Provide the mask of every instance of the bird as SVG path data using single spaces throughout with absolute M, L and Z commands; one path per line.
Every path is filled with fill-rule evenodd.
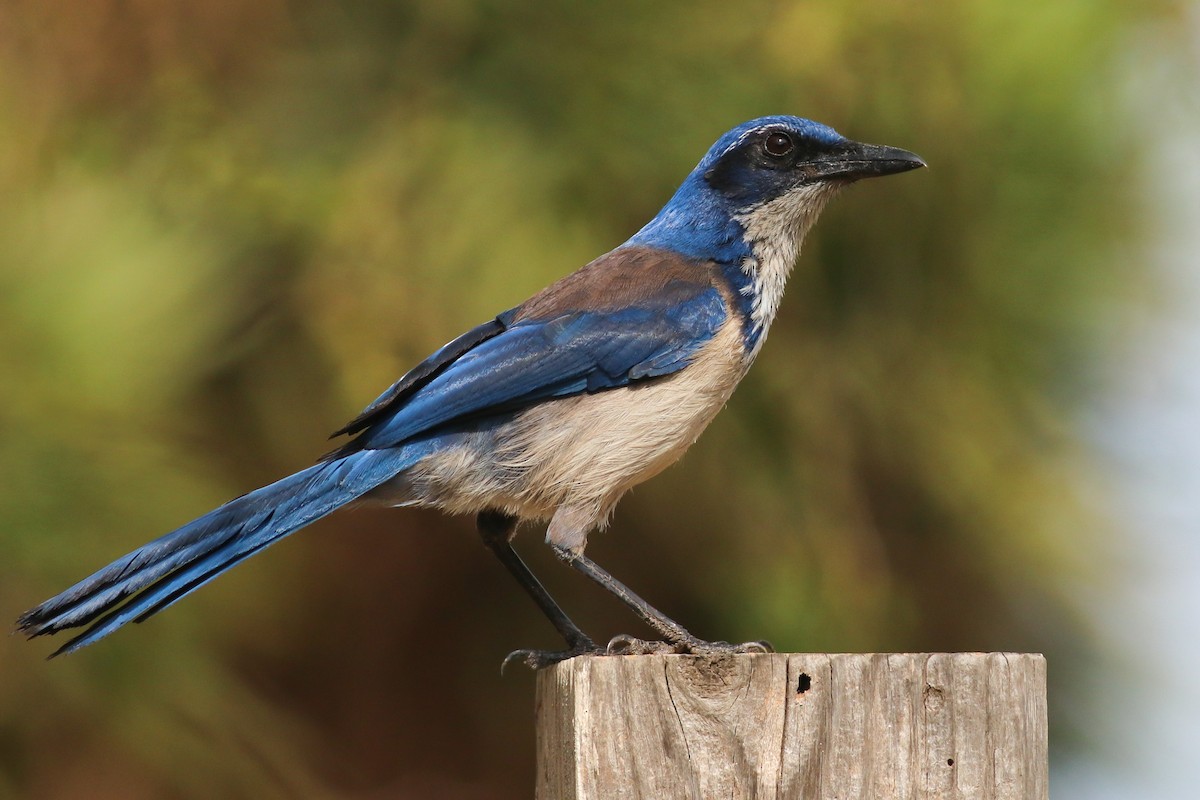
M 924 168 L 925 162 L 909 150 L 849 140 L 827 125 L 791 115 L 754 118 L 720 135 L 661 210 L 628 240 L 517 305 L 450 341 L 395 382 L 331 437 L 349 437 L 313 465 L 235 499 L 129 553 L 19 617 L 16 628 L 30 638 L 85 628 L 48 657 L 74 652 L 133 622 L 142 622 L 268 546 L 343 506 L 363 504 L 436 508 L 451 514 L 472 514 L 481 539 L 539 607 L 567 644 L 563 651 L 518 650 L 509 655 L 536 669 L 583 654 L 667 652 L 699 654 L 770 651 L 767 642 L 705 642 L 651 605 L 584 554 L 590 532 L 604 528 L 622 494 L 676 462 L 724 406 L 764 345 L 804 239 L 828 201 L 854 181 Z M 548 522 L 545 540 L 558 558 L 615 595 L 661 639 L 619 636 L 600 647 L 566 615 L 512 546 L 519 523 Z

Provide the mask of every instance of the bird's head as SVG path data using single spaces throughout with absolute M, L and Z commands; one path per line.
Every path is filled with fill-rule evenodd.
M 903 172 L 924 166 L 924 162 L 914 154 L 898 148 L 860 143 L 844 137 L 828 126 L 799 117 L 775 116 L 760 118 L 740 125 L 719 138 L 689 177 L 691 181 L 702 180 L 709 190 L 727 199 L 730 207 L 743 211 L 796 193 L 811 194 L 813 190 L 827 187 L 836 189 L 859 179 Z
M 725 133 L 715 142 L 657 217 L 629 242 L 666 246 L 694 257 L 730 260 L 741 257 L 738 246 L 766 238 L 795 240 L 795 247 L 828 201 L 844 186 L 861 179 L 898 173 L 926 166 L 917 155 L 899 148 L 854 142 L 821 123 L 793 116 L 771 116 L 751 120 Z

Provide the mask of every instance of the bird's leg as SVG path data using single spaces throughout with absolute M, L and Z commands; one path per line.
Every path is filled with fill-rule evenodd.
M 703 654 L 728 653 L 759 653 L 774 652 L 769 642 L 762 641 L 733 644 L 725 642 L 709 642 L 694 636 L 682 626 L 659 611 L 589 558 L 564 547 L 552 543 L 551 547 L 559 558 L 604 588 L 628 606 L 634 613 L 663 638 L 665 642 L 647 642 L 627 636 L 617 636 L 610 642 L 607 653 L 640 653 L 669 652 Z
M 476 524 L 482 540 L 534 601 L 565 640 L 568 647 L 566 651 L 556 652 L 532 650 L 518 650 L 511 653 L 505 658 L 502 668 L 514 660 L 522 661 L 535 670 L 578 655 L 604 652 L 570 619 L 512 547 L 511 540 L 518 521 L 514 516 L 492 511 L 486 511 L 477 515 Z

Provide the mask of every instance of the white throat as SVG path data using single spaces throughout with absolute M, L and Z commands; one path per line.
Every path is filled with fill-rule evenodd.
M 802 186 L 735 217 L 744 229 L 752 253 L 743 261 L 742 269 L 751 279 L 751 285 L 744 290 L 753 297 L 751 318 L 755 328 L 760 333 L 752 355 L 756 355 L 778 310 L 788 278 L 799 255 L 803 239 L 828 201 L 841 189 L 841 183 L 829 182 Z

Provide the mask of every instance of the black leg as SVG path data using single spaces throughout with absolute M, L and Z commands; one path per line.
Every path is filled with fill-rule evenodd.
M 477 515 L 477 526 L 482 540 L 535 602 L 566 642 L 568 650 L 564 652 L 549 652 L 530 650 L 517 650 L 505 657 L 505 664 L 515 659 L 523 661 L 533 668 L 539 668 L 581 654 L 603 652 L 567 615 L 511 546 L 511 538 L 517 524 L 517 518 L 499 512 L 487 511 Z
M 765 641 L 734 644 L 723 642 L 710 642 L 697 638 L 679 624 L 656 609 L 588 557 L 557 546 L 550 545 L 559 558 L 607 590 L 633 610 L 635 614 L 663 638 L 671 647 L 663 647 L 661 643 L 645 642 L 629 637 L 618 637 L 609 644 L 608 652 L 658 652 L 669 650 L 676 652 L 704 654 L 722 652 L 773 652 L 771 645 Z

